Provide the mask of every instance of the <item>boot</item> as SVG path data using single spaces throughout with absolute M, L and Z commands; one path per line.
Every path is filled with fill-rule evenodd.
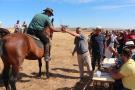
M 48 42 L 45 46 L 45 61 L 50 61 L 51 60 L 50 53 L 50 44 Z

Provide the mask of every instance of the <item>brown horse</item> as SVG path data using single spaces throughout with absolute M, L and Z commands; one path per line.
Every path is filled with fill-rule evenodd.
M 16 90 L 16 84 L 17 76 L 19 72 L 19 68 L 20 68 L 24 60 L 25 59 L 34 60 L 38 60 L 39 64 L 39 76 L 41 76 L 41 70 L 42 64 L 41 60 L 44 55 L 44 49 L 38 45 L 34 39 L 29 35 L 27 34 L 18 33 L 14 33 L 12 34 L 5 34 L 5 36 L 0 39 L 0 53 L 2 60 L 4 64 L 4 70 L 3 68 L 2 78 L 4 82 L 4 84 L 6 88 L 6 90 Z M 44 61 L 46 62 L 46 74 L 49 79 L 49 63 L 48 61 Z M 2 31 L 2 29 L 0 29 L 1 33 Z

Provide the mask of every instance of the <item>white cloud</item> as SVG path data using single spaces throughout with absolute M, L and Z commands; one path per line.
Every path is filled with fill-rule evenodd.
M 49 0 L 47 1 L 59 2 L 72 3 L 77 3 L 81 4 L 82 3 L 88 3 L 93 1 L 95 0 Z
M 25 1 L 23 0 L 0 0 L 1 3 L 1 1 L 8 2 L 16 2 Z
M 135 3 L 135 0 L 125 0 L 126 3 Z
M 92 1 L 94 0 L 74 0 L 77 1 L 80 3 L 87 3 Z
M 38 0 L 41 1 L 50 2 L 61 3 L 65 3 L 76 4 L 80 4 L 89 3 L 97 0 Z M 15 2 L 26 1 L 24 0 L 0 0 L 1 3 L 1 1 L 8 2 Z M 31 0 L 26 0 L 29 1 L 33 1 Z
M 94 9 L 107 10 L 116 9 L 129 7 L 135 7 L 135 4 L 125 4 L 121 5 L 107 5 L 97 6 L 93 7 Z

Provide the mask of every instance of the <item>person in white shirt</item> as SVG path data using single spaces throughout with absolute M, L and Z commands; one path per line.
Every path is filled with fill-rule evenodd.
M 27 25 L 25 21 L 24 20 L 22 27 L 21 26 L 22 32 L 23 33 L 27 33 Z
M 114 47 L 114 43 L 116 39 L 117 35 L 116 37 L 113 33 L 113 35 L 108 35 L 109 38 L 106 42 L 105 48 L 106 46 L 105 51 L 105 58 L 112 58 L 113 54 L 116 56 L 118 55 L 118 54 Z
M 15 30 L 14 33 L 22 33 L 21 28 L 20 21 L 18 19 L 16 23 L 14 26 Z
M 117 38 L 117 34 L 116 36 L 115 32 L 112 32 L 111 38 L 111 42 L 114 43 L 114 42 L 118 43 Z

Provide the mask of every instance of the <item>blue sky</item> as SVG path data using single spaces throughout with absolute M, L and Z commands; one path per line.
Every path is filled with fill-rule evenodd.
M 4 27 L 12 27 L 16 22 L 16 20 L 20 20 L 21 22 L 25 21 L 28 23 L 30 22 L 33 16 L 37 13 L 41 13 L 43 9 L 47 8 L 45 7 L 50 7 L 54 9 L 54 11 L 55 17 L 54 15 L 55 22 L 55 26 L 59 26 L 62 24 L 68 25 L 71 27 L 79 27 L 77 26 L 86 27 L 94 27 L 99 26 L 113 28 L 135 28 L 135 0 L 0 0 L 0 21 L 2 21 Z

